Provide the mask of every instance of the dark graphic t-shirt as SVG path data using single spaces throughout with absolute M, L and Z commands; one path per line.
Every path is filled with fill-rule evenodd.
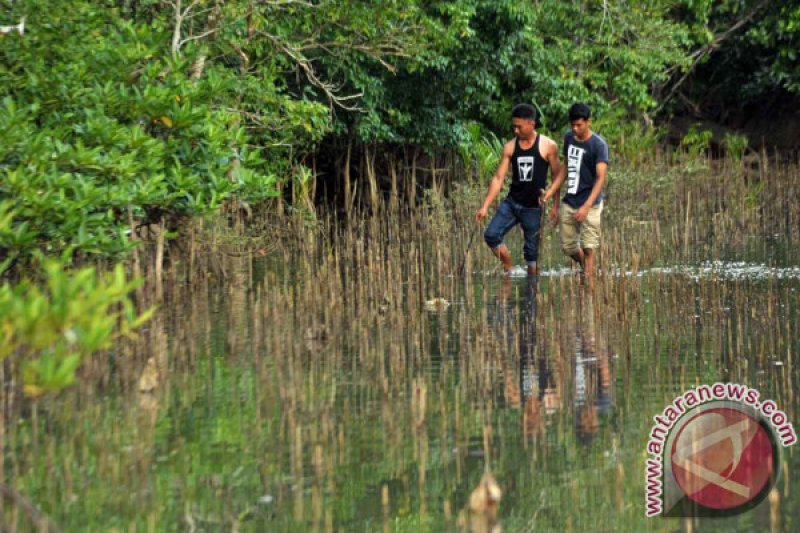
M 589 197 L 597 178 L 596 165 L 602 162 L 608 164 L 609 159 L 608 146 L 605 140 L 594 132 L 586 142 L 580 142 L 575 139 L 574 134 L 570 131 L 564 137 L 563 153 L 567 167 L 566 193 L 562 201 L 576 209 L 580 208 Z M 594 204 L 596 205 L 602 201 L 603 196 L 602 190 Z
M 532 146 L 525 150 L 520 147 L 519 140 L 515 140 L 515 148 L 511 159 L 512 175 L 512 183 L 508 193 L 512 200 L 525 207 L 539 207 L 539 198 L 541 191 L 545 186 L 549 163 L 541 156 L 539 148 L 541 135 L 537 135 Z

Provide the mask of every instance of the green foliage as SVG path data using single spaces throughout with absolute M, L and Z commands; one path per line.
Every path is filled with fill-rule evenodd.
M 409 143 L 438 148 L 454 148 L 470 140 L 469 125 L 475 121 L 497 134 L 507 131 L 510 109 L 514 104 L 524 100 L 538 105 L 545 118 L 545 125 L 557 132 L 565 125 L 568 107 L 578 99 L 590 103 L 598 115 L 618 109 L 626 119 L 654 107 L 653 87 L 666 79 L 668 70 L 688 64 L 687 49 L 689 42 L 686 27 L 669 17 L 670 2 L 650 2 L 629 8 L 625 2 L 579 4 L 553 1 L 529 3 L 481 0 L 423 3 L 425 16 L 420 35 L 429 44 L 412 56 L 403 55 L 394 63 L 394 71 L 370 68 L 362 60 L 351 65 L 354 91 L 363 92 L 362 113 L 344 114 L 336 131 L 352 133 L 358 140 Z
M 324 140 L 364 143 L 409 144 L 428 149 L 482 150 L 473 128 L 505 138 L 511 105 L 526 100 L 540 107 L 546 131 L 559 140 L 569 106 L 579 100 L 590 103 L 605 135 L 626 140 L 628 152 L 651 149 L 659 133 L 630 122 L 658 106 L 656 99 L 696 61 L 726 86 L 759 95 L 769 87 L 797 87 L 796 37 L 800 15 L 797 7 L 776 3 L 763 6 L 754 0 L 699 1 L 587 2 L 489 0 L 264 2 L 229 0 L 174 3 L 149 0 L 136 2 L 64 0 L 57 9 L 44 0 L 25 0 L 9 4 L 8 22 L 27 16 L 26 34 L 0 37 L 0 197 L 16 204 L 10 229 L 1 237 L 0 256 L 30 256 L 37 248 L 52 254 L 70 248 L 85 254 L 116 255 L 127 251 L 128 210 L 138 220 L 154 220 L 164 214 L 192 215 L 212 212 L 233 195 L 251 204 L 281 194 L 278 183 L 293 183 L 301 203 L 309 203 L 310 177 L 292 170 Z M 724 62 L 703 64 L 703 54 L 693 55 L 693 48 L 724 49 Z M 746 19 L 749 23 L 729 36 L 725 30 Z M 478 152 L 479 165 L 489 162 Z M 756 8 L 760 17 L 747 18 Z M 755 55 L 744 44 L 758 47 Z
M 468 175 L 480 181 L 488 180 L 498 167 L 503 144 L 494 134 L 485 132 L 478 123 L 472 123 L 466 129 L 468 137 L 458 145 L 458 150 L 464 164 L 469 170 Z
M 696 159 L 704 155 L 709 147 L 713 134 L 712 130 L 700 130 L 693 125 L 681 140 L 681 145 L 686 151 L 690 159 Z
M 31 20 L 30 30 L 23 37 L 3 39 L 0 51 L 0 196 L 16 203 L 12 237 L 0 243 L 5 253 L 28 254 L 38 248 L 56 253 L 69 247 L 83 253 L 114 254 L 128 250 L 125 234 L 129 206 L 137 219 L 147 219 L 160 213 L 197 214 L 215 210 L 234 193 L 253 201 L 277 194 L 274 174 L 259 150 L 253 148 L 242 117 L 246 110 L 236 108 L 243 88 L 238 82 L 239 72 L 220 62 L 208 62 L 199 77 L 193 74 L 208 52 L 191 41 L 174 57 L 168 47 L 171 28 L 158 18 L 139 23 L 121 18 L 110 2 L 88 2 L 74 0 L 56 10 L 47 2 L 29 1 L 16 8 Z M 255 103 L 266 103 L 276 96 L 274 91 L 260 91 Z M 309 113 L 295 112 L 293 120 L 305 120 Z
M 748 145 L 748 140 L 745 135 L 737 134 L 727 133 L 723 142 L 728 154 L 736 164 L 740 164 Z
M 797 60 L 797 51 L 800 44 L 800 5 L 796 2 L 772 2 L 760 0 L 733 0 L 713 1 L 684 0 L 677 2 L 672 16 L 688 28 L 690 45 L 698 66 L 690 75 L 682 90 L 684 98 L 671 102 L 670 109 L 677 112 L 704 110 L 711 118 L 724 120 L 730 115 L 744 111 L 749 104 L 761 107 L 765 102 L 780 104 L 780 100 L 800 93 L 800 64 Z
M 315 216 L 315 209 L 313 199 L 313 191 L 314 177 L 310 168 L 299 164 L 294 170 L 292 175 L 293 198 L 295 207 L 302 210 L 305 215 L 313 219 Z
M 99 276 L 91 266 L 71 273 L 65 269 L 66 259 L 48 259 L 38 255 L 41 266 L 41 284 L 36 280 L 25 280 L 13 286 L 6 282 L 0 288 L 0 331 L 4 340 L 0 347 L 0 360 L 10 357 L 20 362 L 25 393 L 34 396 L 60 390 L 73 383 L 77 369 L 84 360 L 99 350 L 110 346 L 112 341 L 119 336 L 129 336 L 152 315 L 154 308 L 138 315 L 128 297 L 139 281 L 127 281 L 123 266 L 119 264 L 108 274 Z
M 591 128 L 598 132 L 609 144 L 612 149 L 612 158 L 626 161 L 633 164 L 650 159 L 657 150 L 664 136 L 664 129 L 628 119 L 624 115 L 624 110 L 613 109 L 594 120 Z

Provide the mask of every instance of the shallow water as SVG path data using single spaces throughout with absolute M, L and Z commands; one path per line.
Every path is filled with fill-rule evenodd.
M 4 479 L 37 505 L 64 531 L 132 530 L 263 531 L 438 531 L 457 528 L 460 514 L 485 470 L 491 470 L 503 492 L 498 518 L 505 531 L 674 531 L 691 527 L 718 531 L 789 530 L 800 520 L 798 458 L 794 447 L 785 450 L 775 497 L 742 516 L 711 520 L 647 519 L 644 515 L 644 460 L 652 419 L 678 394 L 700 384 L 728 381 L 747 384 L 776 401 L 794 423 L 800 413 L 797 371 L 799 270 L 789 264 L 725 261 L 667 265 L 634 272 L 613 267 L 599 277 L 594 293 L 588 293 L 565 263 L 554 263 L 537 278 L 502 276 L 488 269 L 485 257 L 464 276 L 432 268 L 420 250 L 432 250 L 413 238 L 397 249 L 353 243 L 345 254 L 311 242 L 316 261 L 237 262 L 231 265 L 232 279 L 223 285 L 202 288 L 177 285 L 168 292 L 160 313 L 135 342 L 125 343 L 84 371 L 84 386 L 18 409 L 18 421 L 5 429 Z M 136 379 L 151 356 L 161 371 L 153 393 L 139 393 Z M 3 521 L 24 531 L 31 525 L 23 511 L 8 508 Z M 434 296 L 446 299 L 447 305 L 425 306 Z

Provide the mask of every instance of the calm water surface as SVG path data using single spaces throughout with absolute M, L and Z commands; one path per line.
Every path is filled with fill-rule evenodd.
M 800 463 L 794 447 L 785 450 L 775 497 L 740 517 L 690 522 L 644 518 L 644 459 L 652 419 L 678 394 L 697 384 L 729 381 L 747 384 L 776 401 L 794 423 L 800 423 L 797 364 L 799 271 L 790 264 L 762 266 L 757 259 L 668 265 L 635 273 L 617 269 L 599 279 L 595 293 L 587 293 L 562 261 L 536 279 L 431 271 L 417 254 L 421 246 L 394 250 L 353 249 L 352 263 L 321 252 L 318 265 L 292 264 L 285 270 L 257 262 L 234 264 L 232 279 L 222 286 L 204 289 L 176 285 L 166 296 L 160 314 L 135 341 L 125 343 L 86 370 L 85 386 L 21 409 L 19 421 L 6 428 L 4 476 L 66 531 L 437 531 L 458 529 L 459 515 L 484 472 L 490 470 L 503 492 L 498 515 L 504 531 L 755 531 L 796 531 L 800 524 Z M 137 379 L 151 357 L 159 370 L 155 391 L 139 393 Z M 30 527 L 22 511 L 7 508 L 3 521 L 22 531 Z M 434 297 L 445 298 L 450 305 L 425 306 Z

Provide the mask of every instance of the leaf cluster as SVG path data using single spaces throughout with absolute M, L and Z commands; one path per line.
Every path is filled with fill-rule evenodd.
M 58 391 L 74 382 L 78 368 L 84 360 L 99 350 L 110 347 L 113 340 L 121 336 L 132 336 L 135 330 L 152 316 L 154 307 L 140 314 L 136 312 L 129 296 L 140 280 L 128 281 L 123 267 L 120 263 L 109 274 L 99 275 L 92 266 L 71 272 L 66 269 L 67 258 L 49 259 L 37 253 L 37 260 L 40 264 L 40 279 L 26 279 L 15 285 L 5 283 L 0 286 L 0 335 L 4 341 L 0 345 L 0 361 L 9 357 L 21 366 L 24 390 L 28 395 L 36 397 L 46 393 Z

